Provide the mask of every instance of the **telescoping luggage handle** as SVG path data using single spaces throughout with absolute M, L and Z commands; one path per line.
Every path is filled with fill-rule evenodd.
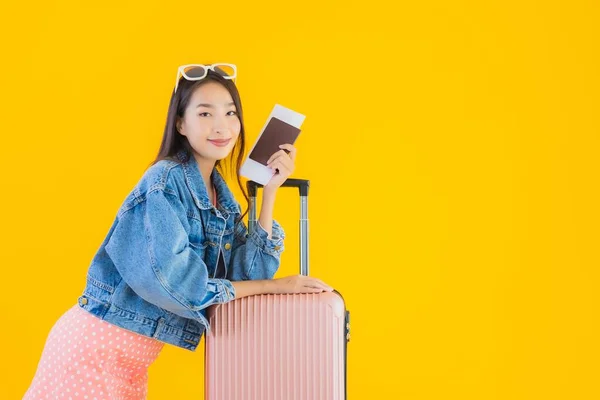
M 300 199 L 300 224 L 299 228 L 300 238 L 300 274 L 308 276 L 309 272 L 309 266 L 308 219 L 308 196 L 310 181 L 301 179 L 287 179 L 282 185 L 282 187 L 294 187 L 299 189 Z M 256 208 L 256 199 L 257 189 L 264 186 L 253 181 L 247 181 L 247 187 L 249 198 L 249 231 L 253 230 L 257 221 Z

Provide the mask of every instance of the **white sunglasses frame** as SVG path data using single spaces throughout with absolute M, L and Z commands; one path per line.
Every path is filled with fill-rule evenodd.
M 214 68 L 220 66 L 224 66 L 229 67 L 233 69 L 233 76 L 223 76 L 224 79 L 232 79 L 236 83 L 237 72 L 237 68 L 235 64 L 223 63 L 215 63 L 210 65 L 198 64 L 192 64 L 182 65 L 178 67 L 176 79 L 176 83 L 174 93 L 177 90 L 180 77 L 180 75 L 191 81 L 200 80 L 206 77 L 209 69 L 216 72 Z M 185 69 L 189 67 L 200 67 L 204 68 L 204 75 L 200 77 L 190 77 L 185 74 Z

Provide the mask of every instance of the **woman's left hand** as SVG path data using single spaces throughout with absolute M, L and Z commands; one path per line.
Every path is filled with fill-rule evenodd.
M 288 178 L 293 172 L 295 167 L 296 149 L 292 144 L 284 144 L 279 147 L 282 149 L 273 154 L 269 159 L 267 163 L 268 168 L 269 167 L 276 172 L 264 188 L 266 190 L 274 190 L 280 187 Z M 285 150 L 289 150 L 289 154 L 285 151 Z

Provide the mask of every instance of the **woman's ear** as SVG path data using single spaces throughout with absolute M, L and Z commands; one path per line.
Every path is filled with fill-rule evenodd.
M 182 131 L 182 122 L 179 116 L 178 118 L 177 116 L 176 121 L 176 129 L 181 135 L 185 136 L 185 135 Z

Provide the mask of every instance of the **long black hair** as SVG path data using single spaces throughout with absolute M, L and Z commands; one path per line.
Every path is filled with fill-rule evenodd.
M 157 156 L 150 166 L 164 159 L 176 159 L 176 154 L 181 150 L 185 150 L 187 157 L 193 156 L 192 149 L 186 136 L 179 134 L 176 125 L 177 117 L 182 118 L 195 90 L 199 87 L 209 82 L 216 82 L 222 85 L 230 94 L 234 103 L 240 123 L 240 131 L 238 140 L 228 158 L 230 162 L 229 166 L 231 175 L 235 177 L 246 201 L 246 209 L 240 217 L 240 221 L 248 213 L 248 196 L 239 173 L 243 160 L 245 145 L 245 132 L 241 100 L 237 88 L 232 79 L 226 79 L 218 73 L 208 70 L 207 76 L 200 80 L 191 81 L 182 76 L 179 80 L 176 91 L 174 90 L 171 97 L 162 142 Z M 221 162 L 226 160 L 217 160 L 215 167 L 225 176 L 226 164 Z

